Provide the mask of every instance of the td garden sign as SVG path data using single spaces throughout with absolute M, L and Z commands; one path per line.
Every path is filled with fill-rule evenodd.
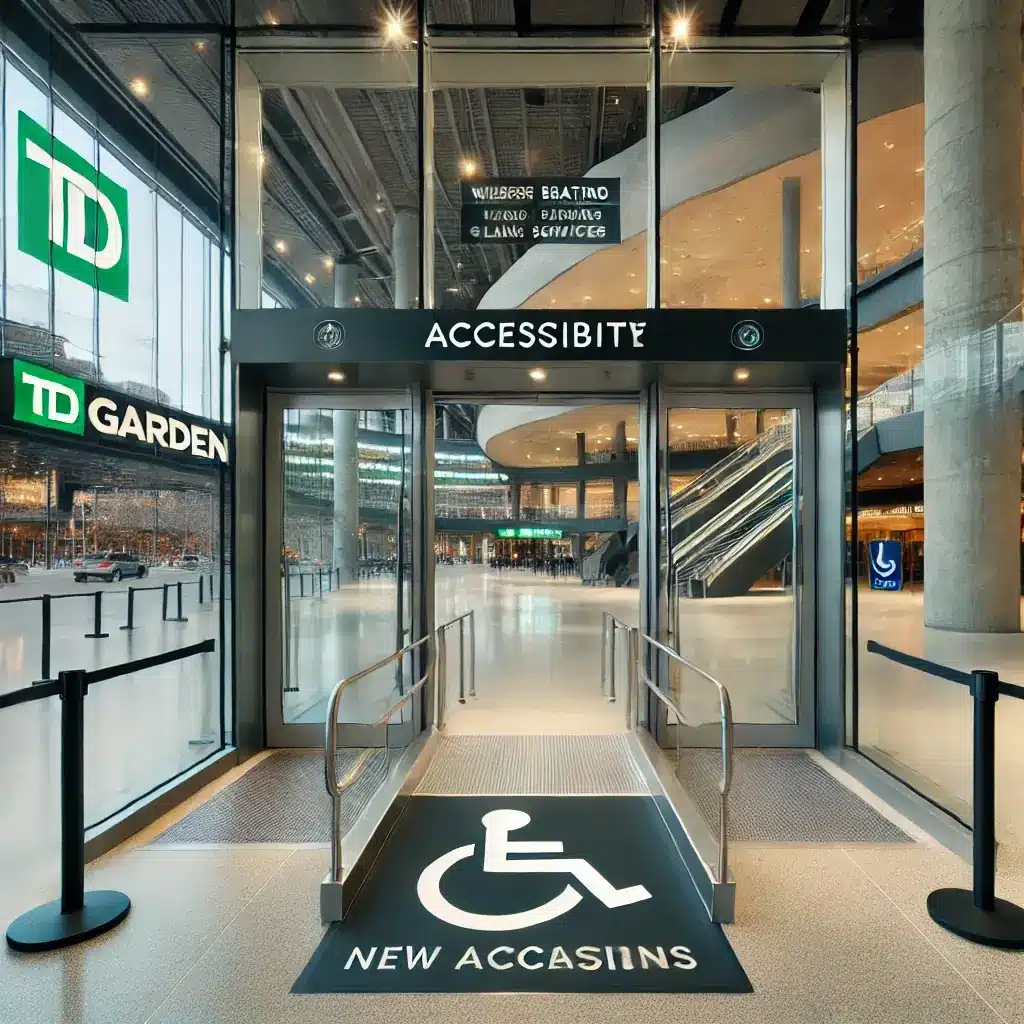
M 0 361 L 0 422 L 52 435 L 53 441 L 70 434 L 86 442 L 119 449 L 125 453 L 159 455 L 193 464 L 228 465 L 230 444 L 223 426 L 92 384 L 33 363 L 14 359 Z

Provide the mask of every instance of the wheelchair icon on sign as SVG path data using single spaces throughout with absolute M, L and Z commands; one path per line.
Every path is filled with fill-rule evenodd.
M 564 844 L 560 841 L 509 841 L 508 834 L 531 823 L 530 815 L 520 810 L 501 809 L 487 812 L 481 820 L 485 830 L 483 864 L 484 873 L 517 874 L 568 874 L 608 908 L 624 906 L 651 898 L 651 894 L 642 884 L 617 889 L 587 861 L 580 858 L 539 857 L 509 860 L 509 854 L 563 854 Z M 582 901 L 583 895 L 571 884 L 567 884 L 560 894 L 542 905 L 517 913 L 489 915 L 465 911 L 451 903 L 441 892 L 441 880 L 450 867 L 474 855 L 476 844 L 468 844 L 449 851 L 430 863 L 420 874 L 417 884 L 417 896 L 426 910 L 445 923 L 461 928 L 480 931 L 513 931 L 549 922 L 567 913 Z

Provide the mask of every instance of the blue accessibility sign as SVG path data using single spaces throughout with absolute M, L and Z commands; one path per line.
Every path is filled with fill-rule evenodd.
M 884 540 L 886 541 L 872 541 L 868 543 L 870 586 L 872 590 L 900 591 L 902 587 L 902 556 L 900 541 Z

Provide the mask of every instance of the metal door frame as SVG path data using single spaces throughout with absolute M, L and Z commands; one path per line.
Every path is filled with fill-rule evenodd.
M 793 580 L 799 580 L 799 596 L 796 602 L 793 672 L 795 723 L 735 723 L 735 744 L 745 746 L 812 747 L 816 746 L 816 644 L 818 603 L 816 599 L 817 523 L 817 425 L 814 390 L 692 389 L 655 383 L 650 386 L 641 423 L 641 517 L 656 528 L 647 530 L 641 550 L 641 627 L 648 635 L 665 642 L 669 613 L 668 586 L 668 560 L 670 556 L 667 443 L 669 410 L 682 408 L 735 410 L 766 409 L 797 409 L 798 428 L 795 434 L 797 480 L 802 502 L 797 567 Z M 687 730 L 686 746 L 716 746 L 719 742 L 717 725 Z M 665 744 L 670 738 L 662 707 L 644 709 L 656 739 Z M 667 660 L 645 653 L 648 673 L 659 686 L 668 678 Z M 729 690 L 729 679 L 720 680 Z
M 411 566 L 409 622 L 410 642 L 424 636 L 430 628 L 432 613 L 433 551 L 433 474 L 432 470 L 433 402 L 428 392 L 415 385 L 404 391 L 371 391 L 349 390 L 306 392 L 268 391 L 266 396 L 264 520 L 264 692 L 267 747 L 324 747 L 324 726 L 319 723 L 285 723 L 283 712 L 284 663 L 283 604 L 280 583 L 281 545 L 284 513 L 283 462 L 283 418 L 285 409 L 382 410 L 404 410 L 410 414 L 409 438 L 412 469 L 410 527 L 411 533 Z M 369 734 L 375 730 L 369 725 L 340 725 L 337 738 L 340 746 L 378 745 L 381 741 Z M 417 696 L 412 717 L 416 732 L 428 721 L 427 710 Z M 427 652 L 420 650 L 411 672 L 422 674 Z M 397 608 L 402 615 L 401 573 L 395 582 L 399 593 Z

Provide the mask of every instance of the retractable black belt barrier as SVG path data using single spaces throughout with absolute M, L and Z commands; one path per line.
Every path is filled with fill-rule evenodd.
M 910 668 L 968 687 L 974 699 L 973 788 L 973 890 L 946 888 L 933 891 L 927 899 L 928 912 L 936 923 L 961 937 L 983 945 L 1013 949 L 1024 949 L 1024 909 L 995 896 L 996 844 L 995 829 L 995 704 L 1000 695 L 1024 699 L 1024 687 L 1000 680 L 996 672 L 986 670 L 960 671 L 885 646 L 868 640 L 867 650 Z
M 0 605 L 27 604 L 40 601 L 41 619 L 40 679 L 32 684 L 37 686 L 51 681 L 51 663 L 52 601 L 64 599 L 87 599 L 91 597 L 93 601 L 93 630 L 83 635 L 90 639 L 105 639 L 110 635 L 102 629 L 102 612 L 103 591 L 98 590 L 94 592 L 55 594 L 49 594 L 0 600 Z M 161 621 L 187 623 L 188 619 L 183 613 L 182 586 L 198 585 L 198 604 L 202 606 L 206 597 L 211 602 L 215 601 L 214 586 L 214 574 L 210 573 L 208 586 L 204 575 L 192 579 L 148 586 L 128 586 L 126 624 L 119 627 L 120 631 L 131 631 L 137 628 L 135 621 L 135 594 L 154 590 L 162 592 Z M 177 615 L 169 616 L 168 593 L 172 588 L 176 588 Z
M 84 726 L 84 698 L 90 685 L 113 678 L 215 651 L 215 641 L 211 639 L 196 644 L 94 671 L 76 670 L 61 671 L 57 680 L 45 681 L 0 696 L 0 709 L 54 696 L 61 698 L 61 898 L 27 911 L 10 924 L 6 934 L 8 945 L 19 952 L 40 952 L 76 944 L 112 929 L 127 916 L 131 905 L 129 897 L 121 892 L 108 890 L 85 891 Z

